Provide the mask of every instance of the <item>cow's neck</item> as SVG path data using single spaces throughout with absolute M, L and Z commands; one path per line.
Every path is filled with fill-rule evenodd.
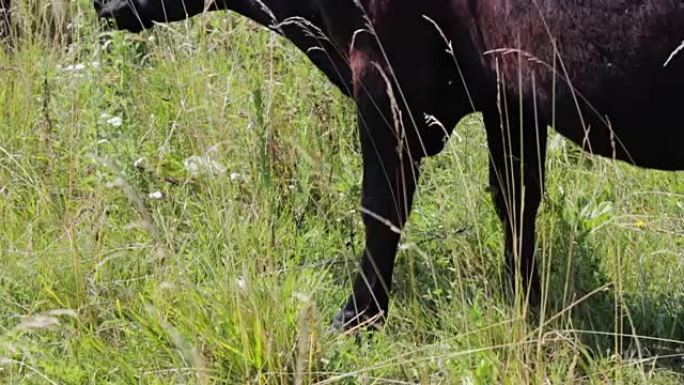
M 284 7 L 286 1 L 280 0 L 216 0 L 214 3 L 216 9 L 225 9 L 233 11 L 242 15 L 262 25 L 272 29 L 275 24 L 291 16 L 289 11 Z M 299 3 L 307 3 L 307 0 L 294 0 L 289 3 L 290 9 L 296 11 L 298 7 Z
M 342 48 L 335 47 L 326 39 L 322 39 L 315 37 L 323 27 L 323 18 L 317 7 L 312 6 L 311 0 L 217 0 L 217 9 L 228 9 L 240 14 L 284 36 L 293 43 L 301 50 L 306 53 L 310 60 L 344 93 L 348 95 L 351 93 L 351 74 Z

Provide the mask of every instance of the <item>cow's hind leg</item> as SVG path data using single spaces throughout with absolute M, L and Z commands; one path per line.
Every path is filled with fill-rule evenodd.
M 504 227 L 506 268 L 512 293 L 516 293 L 518 288 L 523 289 L 523 294 L 528 295 L 529 303 L 534 306 L 539 305 L 540 295 L 540 283 L 534 256 L 535 248 L 535 225 L 537 213 L 543 194 L 544 187 L 547 129 L 545 125 L 536 123 L 532 113 L 522 119 L 515 113 L 510 113 L 507 119 L 499 119 L 500 113 L 494 110 L 484 113 L 490 157 L 489 172 L 489 182 L 496 211 Z
M 401 231 L 409 213 L 419 173 L 419 159 L 411 156 L 402 133 L 402 122 L 396 122 L 402 114 L 392 113 L 391 98 L 387 92 L 388 82 L 379 66 L 380 61 L 372 61 L 367 54 L 359 51 L 352 53 L 355 88 L 354 92 L 359 114 L 359 134 L 363 156 L 362 215 L 365 226 L 365 247 L 353 286 L 353 292 L 334 320 L 334 327 L 347 329 L 359 326 L 377 326 L 383 323 L 387 312 L 394 264 Z

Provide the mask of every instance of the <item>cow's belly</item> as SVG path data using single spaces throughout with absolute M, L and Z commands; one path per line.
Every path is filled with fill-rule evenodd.
M 555 127 L 562 134 L 586 150 L 598 155 L 619 159 L 638 166 L 666 170 L 684 170 L 684 86 L 674 79 L 672 84 L 658 84 L 657 80 L 651 79 L 654 83 L 612 87 L 606 85 L 601 94 L 591 95 L 585 100 L 580 100 L 582 115 L 578 113 L 577 104 L 567 96 L 560 102 Z M 592 100 L 598 100 L 596 104 L 589 103 Z M 678 80 L 684 80 L 679 75 Z

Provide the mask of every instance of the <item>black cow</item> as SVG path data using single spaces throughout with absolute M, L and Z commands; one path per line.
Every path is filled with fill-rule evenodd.
M 539 281 L 534 260 L 535 219 L 543 192 L 547 128 L 548 124 L 587 151 L 643 167 L 670 170 L 684 170 L 684 118 L 679 114 L 684 94 L 684 56 L 677 54 L 684 38 L 684 2 L 671 0 L 569 2 L 565 0 L 220 0 L 208 1 L 187 0 L 95 0 L 95 7 L 100 17 L 113 18 L 119 27 L 135 32 L 159 22 L 180 20 L 207 10 L 230 9 L 282 34 L 300 48 L 346 95 L 353 97 L 358 108 L 359 133 L 363 157 L 362 215 L 366 228 L 365 248 L 352 294 L 335 319 L 335 324 L 348 326 L 382 321 L 386 312 L 397 245 L 411 206 L 422 158 L 439 153 L 456 122 L 466 114 L 475 110 L 483 112 L 489 151 L 489 181 L 496 209 L 505 229 L 505 259 L 512 287 L 523 287 L 533 304 L 539 300 Z

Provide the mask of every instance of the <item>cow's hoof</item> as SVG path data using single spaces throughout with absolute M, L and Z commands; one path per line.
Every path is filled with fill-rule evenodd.
M 385 313 L 381 311 L 373 313 L 368 311 L 368 310 L 360 312 L 344 307 L 334 316 L 332 324 L 333 329 L 338 331 L 351 332 L 364 329 L 370 331 L 378 330 L 384 325 Z

